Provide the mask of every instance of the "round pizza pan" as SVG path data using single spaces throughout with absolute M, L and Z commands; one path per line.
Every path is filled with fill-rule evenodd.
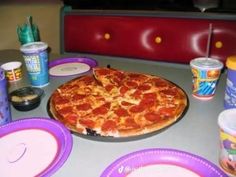
M 189 107 L 189 100 L 187 95 L 185 91 L 180 87 L 176 84 L 170 81 L 165 79 L 167 81 L 173 84 L 177 87 L 181 89 L 184 94 L 185 94 L 187 103 L 185 108 L 182 113 L 177 119 L 176 121 L 168 125 L 167 126 L 152 132 L 147 133 L 139 135 L 135 135 L 127 137 L 118 137 L 106 136 L 102 136 L 91 130 L 86 131 L 88 132 L 87 134 L 83 134 L 78 132 L 74 129 L 66 125 L 65 126 L 75 135 L 91 140 L 109 142 L 116 142 L 133 141 L 138 140 L 150 137 L 156 135 L 156 134 L 166 130 L 168 128 L 169 128 L 176 123 L 182 119 L 186 113 Z M 50 117 L 57 120 L 53 115 L 50 110 L 50 97 L 47 104 L 47 110 L 49 117 Z M 60 121 L 59 119 L 58 121 Z

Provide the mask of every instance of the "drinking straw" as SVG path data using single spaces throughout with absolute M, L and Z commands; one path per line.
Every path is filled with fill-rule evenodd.
M 27 24 L 29 28 L 29 33 L 31 37 L 33 40 L 34 41 L 35 41 L 32 28 L 32 17 L 30 16 L 28 17 L 27 18 Z
M 210 55 L 210 49 L 211 43 L 212 31 L 213 31 L 212 27 L 212 23 L 209 24 L 208 37 L 207 43 L 206 54 L 206 58 L 208 59 Z

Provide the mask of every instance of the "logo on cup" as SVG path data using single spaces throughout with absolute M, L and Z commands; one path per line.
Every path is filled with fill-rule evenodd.
M 193 77 L 193 94 L 195 94 L 201 96 L 211 96 L 215 93 L 215 89 L 218 79 L 220 75 L 220 71 L 218 70 L 211 70 L 207 71 L 203 70 L 199 70 L 194 68 L 192 69 Z
M 24 56 L 25 61 L 28 72 L 33 73 L 41 72 L 40 71 L 40 60 L 38 55 L 31 55 L 29 56 Z

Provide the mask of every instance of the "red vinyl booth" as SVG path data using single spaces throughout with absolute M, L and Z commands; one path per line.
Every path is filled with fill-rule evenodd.
M 232 15 L 224 16 L 219 15 L 201 16 L 192 14 L 190 15 L 182 13 L 170 13 L 136 12 L 112 11 L 74 10 L 70 8 L 63 8 L 61 12 L 61 53 L 86 53 L 102 55 L 115 56 L 147 60 L 187 64 L 193 58 L 207 55 L 206 54 L 208 37 L 209 33 L 209 23 L 213 28 L 211 38 L 210 57 L 216 58 L 224 62 L 228 56 L 236 54 L 236 16 Z

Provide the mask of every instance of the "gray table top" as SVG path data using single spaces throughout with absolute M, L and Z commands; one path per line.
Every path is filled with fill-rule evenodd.
M 200 156 L 210 161 L 219 166 L 218 160 L 219 146 L 219 135 L 217 121 L 218 115 L 224 109 L 223 104 L 226 76 L 225 72 L 221 75 L 214 98 L 208 101 L 203 101 L 195 99 L 191 94 L 192 82 L 192 77 L 189 65 L 174 64 L 158 62 L 138 60 L 120 58 L 118 57 L 100 56 L 88 54 L 62 55 L 50 55 L 50 60 L 61 58 L 67 56 L 83 56 L 90 57 L 96 60 L 100 66 L 107 66 L 108 64 L 112 67 L 124 70 L 133 71 L 156 75 L 163 77 L 177 84 L 187 93 L 189 100 L 189 107 L 183 118 L 179 121 L 163 131 L 156 132 L 149 136 L 127 141 L 122 141 L 118 142 L 114 141 L 102 141 L 91 139 L 89 139 L 73 134 L 73 146 L 71 154 L 65 163 L 54 175 L 56 177 L 63 177 L 67 176 L 74 177 L 78 176 L 93 177 L 100 176 L 104 169 L 114 161 L 122 156 L 135 151 L 151 148 L 168 148 L 180 150 L 192 153 Z M 18 111 L 11 107 L 13 120 L 29 117 L 49 117 L 46 105 L 51 94 L 58 86 L 71 79 L 78 76 L 62 77 L 50 77 L 50 84 L 43 88 L 45 94 L 39 107 L 31 111 L 25 112 Z M 4 51 L 0 51 L 0 64 L 9 61 L 17 60 L 23 62 L 23 69 L 25 70 L 23 58 L 18 50 L 8 50 Z M 13 90 L 16 88 L 25 86 L 29 84 L 26 73 L 24 71 L 24 78 L 20 81 L 15 82 L 10 84 L 9 91 Z

